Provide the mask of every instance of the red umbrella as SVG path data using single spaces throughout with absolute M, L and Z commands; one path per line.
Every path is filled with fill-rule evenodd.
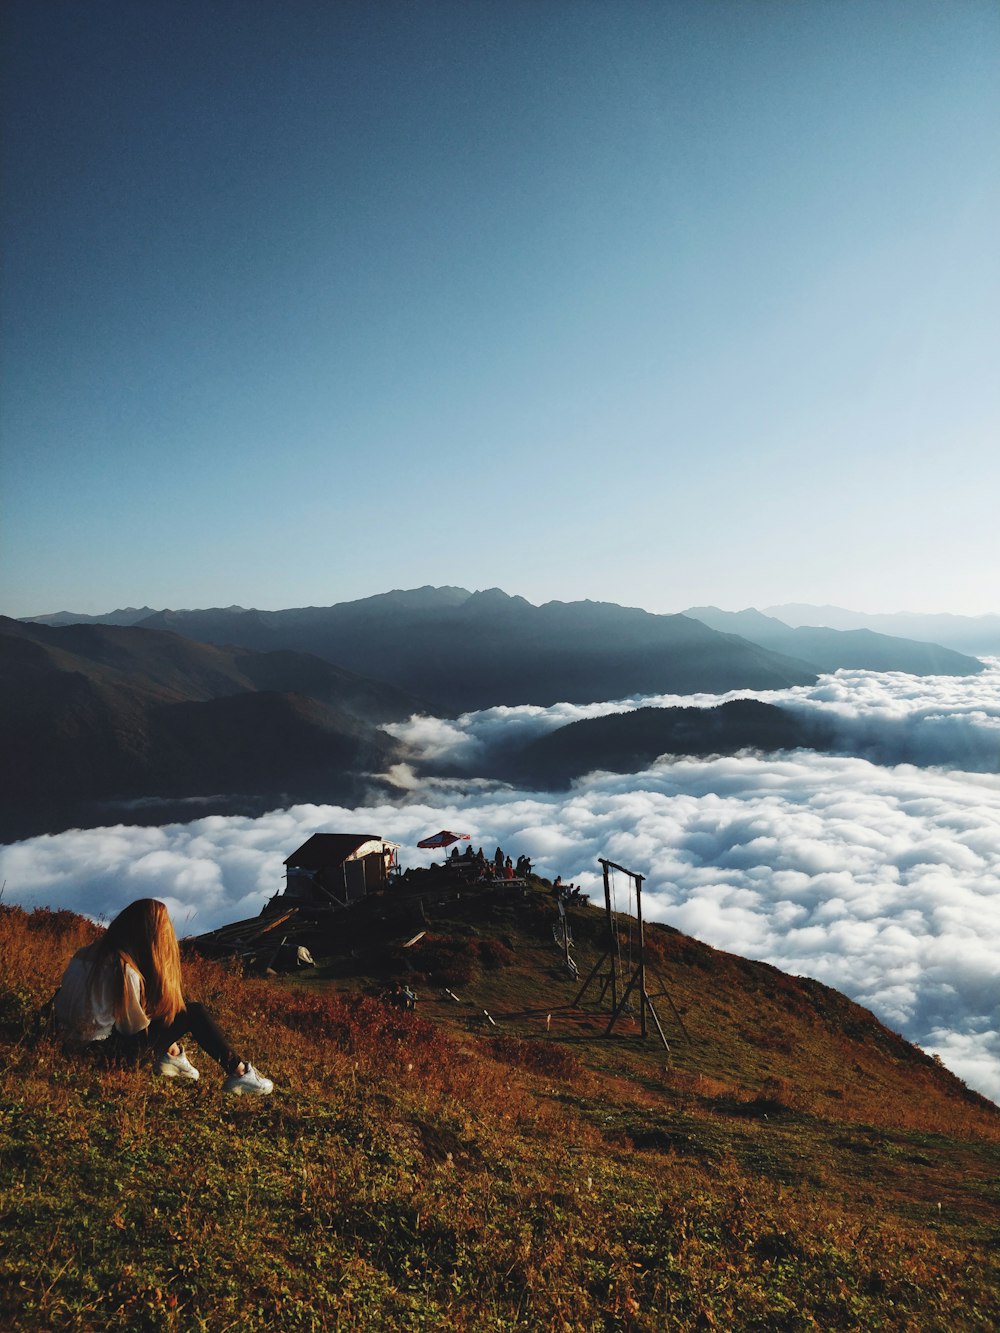
M 451 831 L 443 830 L 416 843 L 418 848 L 442 848 L 460 840 L 469 840 L 472 835 L 449 832 Z

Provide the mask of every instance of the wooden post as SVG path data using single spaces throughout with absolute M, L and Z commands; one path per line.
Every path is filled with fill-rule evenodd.
M 665 1048 L 669 1051 L 669 1047 L 651 1000 L 646 990 L 645 971 L 644 930 L 641 903 L 641 890 L 644 877 L 617 864 L 601 859 L 604 872 L 607 912 L 610 925 L 612 918 L 608 873 L 610 869 L 616 869 L 627 875 L 635 882 L 638 947 L 638 963 L 619 1001 L 613 992 L 612 1012 L 605 1035 L 611 1035 L 615 1025 L 624 1010 L 630 996 L 637 986 L 639 993 L 640 1023 L 641 1036 L 645 1038 L 648 1033 L 647 1013 L 651 1014 L 659 1036 Z
M 642 886 L 645 877 L 600 857 L 603 873 L 608 936 L 607 950 L 597 961 L 573 1001 L 573 1007 L 579 1007 L 581 999 L 597 976 L 603 963 L 608 960 L 608 972 L 602 979 L 603 983 L 598 998 L 598 1006 L 602 1005 L 609 986 L 612 992 L 612 1007 L 606 1035 L 610 1036 L 632 993 L 638 987 L 641 1037 L 646 1038 L 649 1031 L 647 1017 L 651 1016 L 658 1036 L 669 1054 L 670 1048 L 646 985 L 646 970 L 644 928 L 641 899 Z M 612 908 L 609 873 L 611 869 L 620 871 L 635 882 L 638 947 L 638 964 L 629 978 L 619 977 L 616 954 L 618 928 Z M 661 986 L 660 993 L 668 998 L 676 1020 L 689 1043 L 691 1039 L 676 1008 L 655 968 L 654 972 Z M 619 997 L 619 980 L 625 986 Z
M 618 980 L 615 954 L 616 950 L 616 928 L 613 918 L 610 890 L 609 871 L 609 862 L 601 861 L 603 872 L 603 881 L 606 906 L 606 916 L 608 928 L 608 943 L 609 975 L 612 997 L 612 1010 L 616 1009 L 618 1005 Z
M 645 978 L 644 935 L 641 901 L 641 889 L 644 877 L 640 875 L 635 875 L 639 960 L 638 970 L 640 999 L 640 1028 L 642 1037 L 647 1038 L 647 1006 L 651 1007 L 646 991 Z
M 609 965 L 609 971 L 603 980 L 597 1004 L 602 1004 L 609 985 L 612 989 L 612 1009 L 617 1009 L 617 972 L 615 958 L 615 930 L 611 902 L 608 868 L 609 862 L 601 861 L 603 869 L 603 878 L 606 909 L 607 937 L 607 947 L 588 975 L 573 1001 L 573 1007 L 578 1007 L 583 996 L 598 973 L 606 959 Z

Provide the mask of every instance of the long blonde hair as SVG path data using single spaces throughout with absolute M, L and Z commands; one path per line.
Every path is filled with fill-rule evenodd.
M 126 968 L 131 967 L 140 975 L 140 997 L 143 1008 L 149 1017 L 169 1024 L 185 1006 L 182 987 L 180 955 L 177 938 L 165 905 L 156 899 L 139 899 L 130 904 L 110 923 L 105 934 L 97 943 L 95 963 L 99 965 L 106 959 L 115 959 L 120 969 L 121 983 L 115 1002 L 116 1017 L 124 1017 L 125 1003 Z M 94 976 L 99 972 L 99 966 L 94 967 Z

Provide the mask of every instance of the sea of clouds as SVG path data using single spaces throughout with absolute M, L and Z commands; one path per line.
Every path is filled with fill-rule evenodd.
M 709 707 L 738 698 L 754 698 L 774 704 L 833 735 L 837 750 L 883 763 L 908 763 L 954 767 L 966 771 L 996 773 L 1000 770 L 1000 659 L 987 659 L 987 670 L 979 675 L 960 677 L 920 677 L 896 672 L 844 671 L 822 676 L 816 685 L 764 692 L 741 690 L 725 694 L 655 695 L 582 705 L 562 703 L 551 706 L 502 706 L 463 715 L 456 720 L 420 716 L 385 728 L 430 764 L 443 764 L 472 773 L 489 769 L 492 762 L 542 735 L 570 723 L 642 707 L 696 706 Z
M 416 850 L 417 840 L 443 827 L 471 834 L 474 846 L 530 856 L 539 872 L 579 883 L 592 894 L 600 891 L 599 857 L 607 857 L 644 875 L 644 913 L 724 949 L 825 981 L 874 1011 L 886 1023 L 940 1058 L 971 1086 L 1000 1102 L 1000 660 L 979 676 L 919 678 L 898 674 L 840 672 L 810 686 L 756 696 L 836 726 L 837 751 L 658 761 L 639 774 L 591 773 L 564 792 L 523 792 L 480 777 L 426 776 L 426 764 L 450 773 L 488 771 L 490 758 L 568 721 L 652 703 L 709 705 L 737 695 L 646 698 L 588 707 L 496 708 L 454 719 L 416 718 L 392 728 L 423 761 L 393 774 L 397 795 L 354 809 L 306 804 L 256 817 L 207 817 L 181 826 L 100 828 L 32 839 L 0 849 L 0 874 L 7 902 L 68 908 L 108 918 L 134 897 L 155 895 L 168 903 L 180 933 L 196 933 L 255 914 L 283 884 L 283 859 L 315 831 L 371 832 L 400 843 L 402 864 L 428 864 L 434 854 Z

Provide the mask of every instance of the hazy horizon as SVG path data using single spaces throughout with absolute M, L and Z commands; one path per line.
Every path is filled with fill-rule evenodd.
M 336 605 L 341 601 L 365 600 L 370 597 L 393 593 L 420 591 L 414 586 L 399 586 L 362 594 L 355 598 L 339 598 L 329 603 L 308 603 L 292 601 L 279 605 L 265 606 L 256 601 L 248 604 L 209 602 L 196 606 L 155 606 L 145 601 L 129 606 L 94 605 L 93 609 L 76 606 L 64 606 L 13 613 L 0 609 L 0 614 L 9 614 L 13 618 L 30 619 L 66 613 L 97 616 L 147 609 L 152 612 L 172 611 L 181 612 L 207 610 L 230 611 L 279 611 L 314 606 Z M 957 612 L 941 607 L 918 609 L 911 606 L 868 611 L 841 603 L 788 602 L 771 605 L 756 603 L 739 606 L 725 606 L 716 600 L 699 604 L 729 612 L 756 610 L 779 619 L 781 610 L 811 606 L 816 610 L 875 618 L 893 616 L 955 616 L 962 619 L 978 619 L 1000 616 L 1000 610 L 989 610 L 973 614 Z M 680 614 L 692 608 L 693 602 L 675 606 L 656 608 L 644 605 L 638 608 L 656 614 Z M 498 588 L 511 597 L 524 596 L 519 591 L 492 584 L 490 588 L 467 588 L 470 595 Z M 554 597 L 545 601 L 598 600 L 594 598 L 567 599 Z M 466 588 L 464 584 L 447 583 L 437 586 Z M 638 603 L 626 601 L 618 604 L 628 607 L 638 607 Z M 531 604 L 545 605 L 544 601 Z

